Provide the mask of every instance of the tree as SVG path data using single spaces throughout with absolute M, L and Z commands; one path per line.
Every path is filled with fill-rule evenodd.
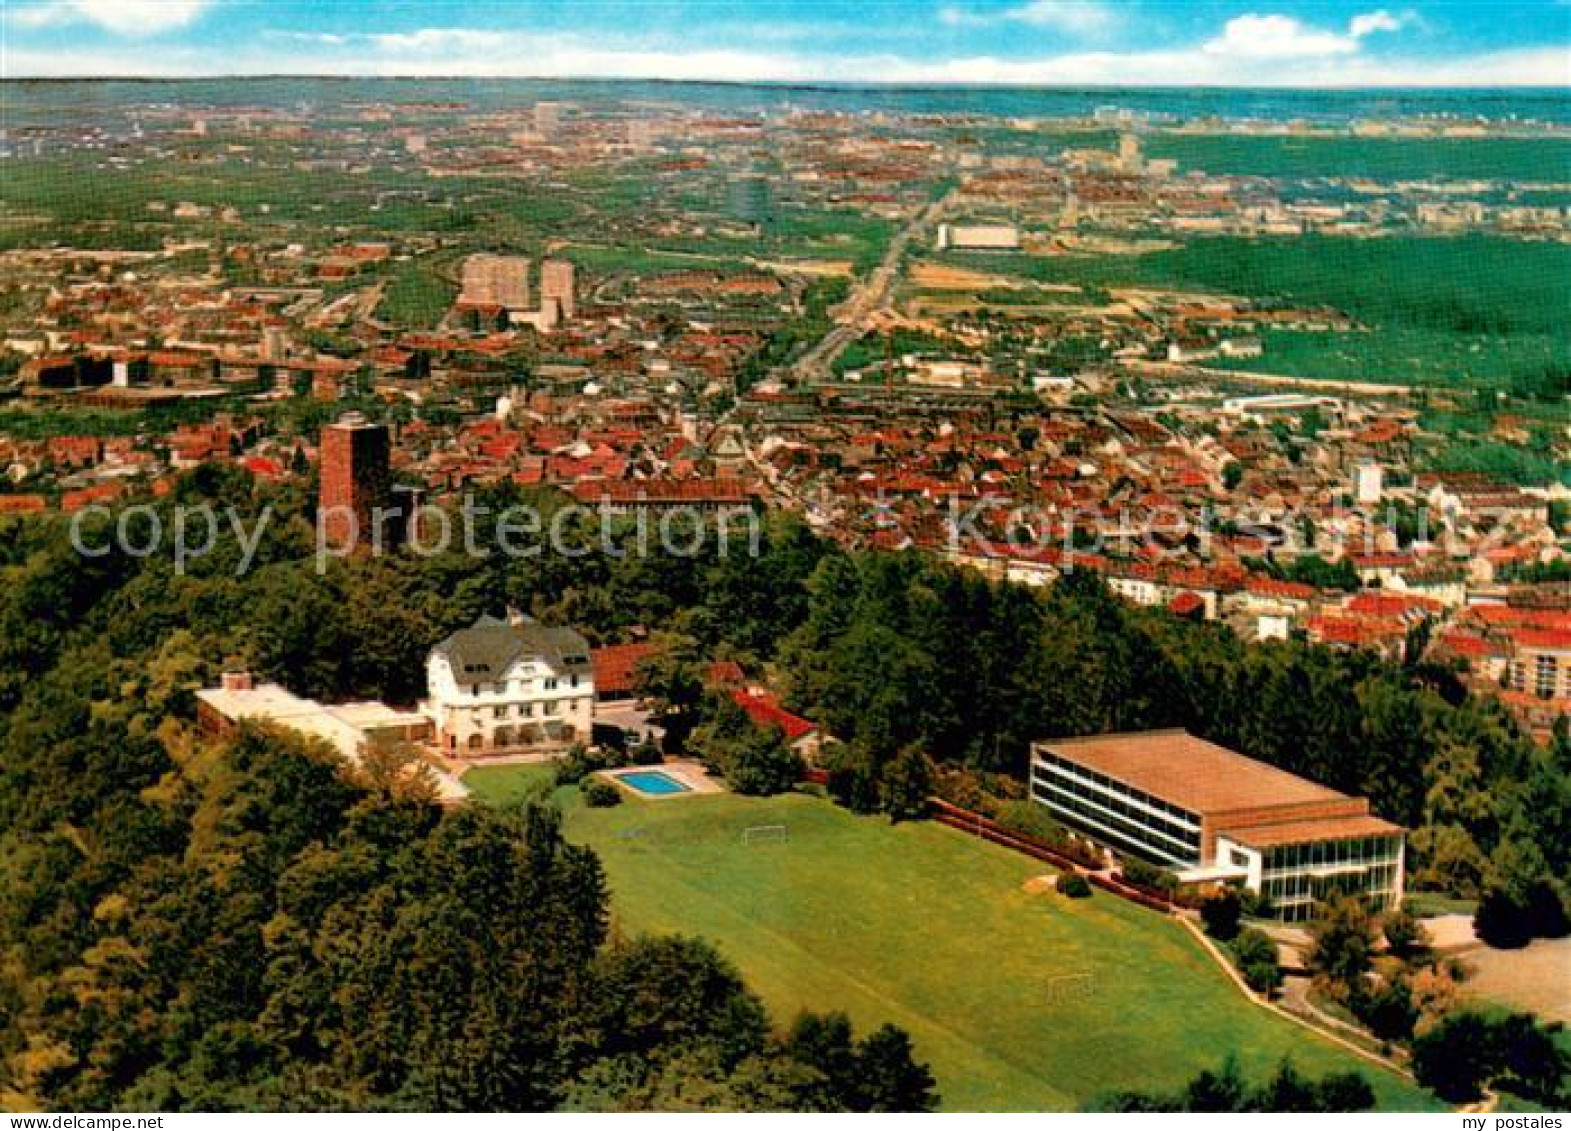
M 1317 1088 L 1320 1110 L 1330 1113 L 1349 1113 L 1369 1110 L 1375 1106 L 1376 1098 L 1371 1085 L 1360 1073 L 1351 1071 L 1342 1073 L 1331 1073 L 1321 1079 Z
M 751 795 L 768 795 L 788 791 L 801 779 L 804 769 L 801 758 L 789 745 L 779 726 L 757 726 L 746 711 L 728 695 L 714 693 L 706 701 L 706 722 L 693 732 L 693 742 L 708 764 L 723 775 L 734 791 Z
M 1182 1103 L 1183 1110 L 1198 1113 L 1235 1113 L 1243 1110 L 1247 1101 L 1248 1088 L 1242 1076 L 1236 1057 L 1229 1053 L 1218 1071 L 1203 1070 L 1194 1077 L 1184 1091 Z
M 1320 1111 L 1320 1096 L 1314 1084 L 1300 1073 L 1290 1058 L 1284 1058 L 1254 1101 L 1255 1108 L 1260 1111 L 1286 1113 L 1311 1113 Z
M 1241 900 L 1238 891 L 1229 885 L 1209 895 L 1201 904 L 1200 913 L 1207 932 L 1213 937 L 1223 941 L 1231 940 L 1238 935 L 1242 910 Z
M 1498 1062 L 1498 1053 L 1493 1028 L 1484 1017 L 1472 1010 L 1449 1015 L 1427 1033 L 1416 1037 L 1412 1045 L 1413 1069 L 1417 1080 L 1447 1101 L 1453 1103 L 1473 1102 L 1481 1096 L 1483 1087 L 1494 1075 Z
M 767 1048 L 769 1022 L 761 1003 L 747 988 L 734 967 L 705 941 L 681 936 L 641 937 L 603 951 L 594 968 L 588 1031 L 602 1056 L 633 1054 L 645 1057 L 667 1050 L 691 1053 L 703 1049 L 714 1055 L 721 1067 L 729 1069 Z
M 1358 897 L 1349 895 L 1335 895 L 1320 905 L 1317 916 L 1309 928 L 1311 943 L 1305 959 L 1311 970 L 1330 985 L 1348 994 L 1359 986 L 1371 968 L 1375 944 L 1375 926 L 1368 909 Z
M 1247 984 L 1257 992 L 1271 995 L 1283 984 L 1283 974 L 1279 962 L 1277 945 L 1266 933 L 1251 927 L 1237 935 L 1232 944 L 1232 950 L 1239 969 Z
M 1391 953 L 1400 958 L 1406 959 L 1427 952 L 1430 944 L 1427 933 L 1417 918 L 1404 908 L 1399 907 L 1387 913 L 1382 920 L 1382 930 Z
M 927 815 L 929 798 L 933 792 L 932 769 L 928 758 L 920 748 L 913 745 L 903 749 L 886 768 L 879 786 L 881 808 L 895 821 L 919 819 Z
M 824 761 L 829 773 L 828 791 L 834 800 L 854 812 L 871 813 L 877 811 L 880 802 L 877 773 L 872 754 L 861 741 L 833 745 L 824 755 Z
M 1519 949 L 1531 943 L 1532 935 L 1527 909 L 1503 888 L 1492 886 L 1482 894 L 1475 910 L 1473 924 L 1476 936 L 1490 946 L 1500 949 Z
M 789 791 L 802 777 L 804 768 L 801 759 L 788 745 L 782 732 L 776 727 L 765 728 L 751 727 L 751 732 L 719 755 L 718 764 L 729 785 L 738 793 L 761 796 Z
M 698 654 L 696 641 L 686 637 L 673 637 L 658 641 L 657 651 L 638 666 L 635 679 L 638 694 L 655 717 L 661 720 L 666 738 L 667 753 L 678 753 L 683 750 L 688 736 L 699 721 L 699 709 L 705 694 L 704 668 Z
M 1372 987 L 1360 986 L 1352 996 L 1350 1004 L 1354 1013 L 1369 1029 L 1376 1038 L 1383 1041 L 1403 1041 L 1412 1036 L 1419 1014 L 1410 984 L 1403 977 L 1392 977 Z
M 860 1097 L 859 1067 L 851 1023 L 843 1012 L 819 1014 L 803 1012 L 794 1022 L 784 1044 L 784 1051 L 798 1062 L 814 1070 L 818 1079 L 806 1088 L 805 1104 L 815 1110 L 855 1110 Z
M 1502 1084 L 1537 1102 L 1558 1105 L 1571 1098 L 1571 1052 L 1559 1038 L 1564 1028 L 1558 1023 L 1542 1025 L 1529 1013 L 1513 1013 L 1498 1020 L 1494 1028 Z

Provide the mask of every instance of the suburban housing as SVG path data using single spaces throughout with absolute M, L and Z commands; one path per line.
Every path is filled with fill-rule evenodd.
M 1395 906 L 1403 894 L 1404 829 L 1371 814 L 1366 799 L 1346 796 L 1177 729 L 1042 742 L 1032 747 L 1031 796 L 1065 824 L 1114 849 L 1172 869 L 1186 882 L 1237 882 L 1267 897 L 1275 915 L 1290 922 L 1310 917 L 1315 900 L 1334 887 L 1364 895 L 1380 906 Z

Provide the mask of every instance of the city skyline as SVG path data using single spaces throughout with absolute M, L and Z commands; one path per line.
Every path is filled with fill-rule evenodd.
M 0 11 L 0 71 L 5 78 L 289 74 L 376 76 L 532 77 L 926 84 L 1351 87 L 1563 87 L 1571 83 L 1571 4 L 1558 0 L 1515 5 L 1508 20 L 1488 1 L 1381 6 L 1374 3 L 1111 3 L 1104 0 L 886 0 L 870 5 L 824 0 L 808 5 L 767 2 L 595 2 L 571 5 L 352 2 L 326 6 L 285 1 L 263 5 L 242 0 L 32 0 Z

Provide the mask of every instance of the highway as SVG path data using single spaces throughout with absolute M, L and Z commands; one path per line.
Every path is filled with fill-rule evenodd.
M 822 338 L 788 368 L 788 379 L 794 383 L 809 383 L 826 380 L 831 374 L 834 363 L 849 345 L 860 337 L 871 315 L 890 306 L 906 249 L 941 217 L 956 195 L 957 190 L 952 190 L 943 197 L 930 203 L 892 238 L 879 264 L 837 309 L 834 324 Z

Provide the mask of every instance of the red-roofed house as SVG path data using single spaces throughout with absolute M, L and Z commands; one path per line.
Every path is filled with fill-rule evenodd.
M 815 762 L 821 747 L 821 734 L 817 725 L 786 710 L 771 691 L 755 686 L 733 688 L 730 696 L 747 714 L 754 724 L 762 728 L 776 727 L 783 733 L 789 746 L 807 761 Z

